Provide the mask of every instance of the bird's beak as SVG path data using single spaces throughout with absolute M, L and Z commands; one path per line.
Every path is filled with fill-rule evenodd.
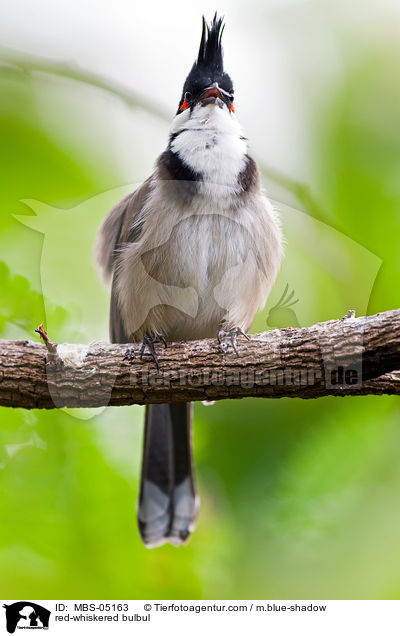
M 218 87 L 209 87 L 201 94 L 197 101 L 202 101 L 209 98 L 218 98 L 223 99 L 222 95 Z
M 196 103 L 202 102 L 204 105 L 207 104 L 215 103 L 218 98 L 223 102 L 228 105 L 229 104 L 228 99 L 228 93 L 219 87 L 217 82 L 206 88 L 196 101 Z

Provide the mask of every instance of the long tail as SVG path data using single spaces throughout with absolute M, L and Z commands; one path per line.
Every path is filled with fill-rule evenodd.
M 146 407 L 146 415 L 143 458 L 140 493 L 138 508 L 138 523 L 141 536 L 147 547 L 155 547 L 167 542 L 177 545 L 184 543 L 188 538 L 195 525 L 199 500 L 196 490 L 192 454 L 192 403 L 150 405 Z

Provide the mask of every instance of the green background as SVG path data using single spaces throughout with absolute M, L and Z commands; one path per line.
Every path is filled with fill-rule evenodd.
M 400 589 L 400 402 L 394 397 L 333 398 L 303 401 L 298 399 L 225 401 L 212 406 L 195 405 L 195 455 L 201 504 L 198 526 L 188 546 L 178 549 L 168 545 L 150 552 L 139 541 L 135 517 L 142 438 L 142 407 L 110 408 L 97 411 L 0 409 L 0 596 L 7 598 L 114 598 L 118 599 L 153 598 L 399 598 Z M 297 65 L 308 99 L 308 147 L 313 189 L 264 171 L 265 185 L 280 203 L 287 242 L 285 262 L 266 309 L 257 316 L 253 330 L 309 324 L 342 316 L 352 307 L 360 315 L 399 307 L 400 153 L 400 84 L 398 80 L 400 45 L 398 29 L 368 30 L 359 37 L 340 22 L 331 26 L 340 42 L 341 64 L 322 96 L 315 88 L 312 69 Z M 111 149 L 101 143 L 101 121 L 98 126 L 99 144 L 87 143 L 90 108 L 80 109 L 81 100 L 88 101 L 94 111 L 107 92 L 53 73 L 34 73 L 35 59 L 26 57 L 26 69 L 8 63 L 0 68 L 0 332 L 1 338 L 35 338 L 34 329 L 43 319 L 55 341 L 84 342 L 107 337 L 108 291 L 101 285 L 93 263 L 93 242 L 101 219 L 127 188 Z M 132 155 L 132 181 L 144 178 L 156 156 L 139 160 L 147 130 L 164 146 L 169 126 L 139 105 L 131 107 L 131 115 L 142 131 Z M 289 311 L 275 306 L 287 283 L 298 301 Z M 106 94 L 111 107 L 120 98 Z

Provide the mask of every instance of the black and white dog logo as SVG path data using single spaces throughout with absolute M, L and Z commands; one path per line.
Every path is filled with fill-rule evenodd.
M 12 634 L 15 632 L 16 628 L 21 629 L 48 629 L 49 621 L 51 612 L 45 608 L 35 603 L 26 601 L 20 601 L 9 605 L 5 604 L 3 606 L 6 611 L 6 623 L 7 631 Z

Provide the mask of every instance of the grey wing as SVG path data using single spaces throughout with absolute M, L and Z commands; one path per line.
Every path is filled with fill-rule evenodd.
M 109 321 L 109 332 L 110 342 L 115 343 L 127 343 L 129 340 L 129 336 L 125 331 L 119 310 L 115 290 L 114 280 L 112 284 L 110 304 Z
M 119 248 L 126 243 L 138 240 L 139 236 L 138 232 L 132 233 L 131 228 L 135 219 L 142 209 L 150 190 L 151 177 L 139 188 L 128 195 L 115 205 L 104 220 L 100 228 L 97 239 L 96 252 L 97 262 L 102 272 L 103 279 L 107 281 L 112 277 L 109 325 L 111 342 L 120 343 L 128 342 L 130 336 L 126 332 L 118 308 L 118 301 L 114 276 L 114 270 Z
M 115 205 L 105 218 L 98 232 L 96 244 L 96 259 L 101 271 L 104 281 L 108 282 L 112 276 L 118 248 L 121 244 L 138 239 L 131 235 L 130 229 L 136 217 L 140 212 L 149 194 L 151 177 L 136 190 L 125 197 Z

